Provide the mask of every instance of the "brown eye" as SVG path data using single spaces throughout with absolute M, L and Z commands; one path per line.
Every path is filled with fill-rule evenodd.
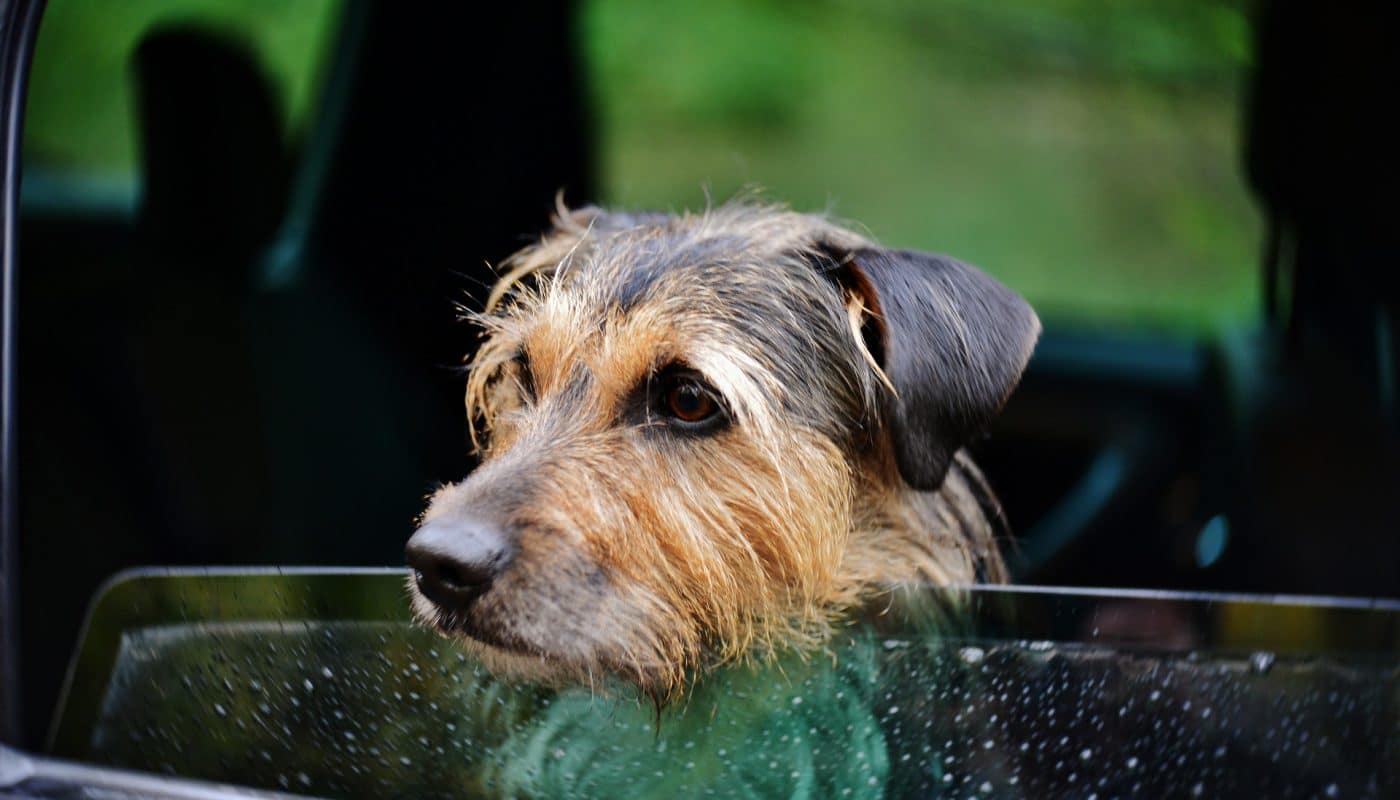
M 674 363 L 655 372 L 646 379 L 642 399 L 645 414 L 638 420 L 646 429 L 684 436 L 708 435 L 725 427 L 730 421 L 729 411 L 721 394 L 698 372 L 682 364 Z
M 714 415 L 718 409 L 717 404 L 709 392 L 694 381 L 682 380 L 670 386 L 665 395 L 665 409 L 668 414 L 683 422 L 696 423 L 704 421 Z

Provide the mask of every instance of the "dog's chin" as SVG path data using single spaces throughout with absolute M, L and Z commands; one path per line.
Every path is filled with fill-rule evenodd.
M 552 688 L 586 687 L 595 691 L 605 690 L 610 677 L 620 678 L 646 695 L 656 695 L 656 686 L 662 682 L 660 669 L 649 670 L 637 663 L 621 664 L 600 656 L 589 657 L 583 653 L 565 654 L 526 641 L 474 619 L 469 615 L 456 615 L 443 610 L 411 586 L 410 590 L 413 613 L 419 622 L 456 643 L 473 656 L 495 677 L 511 681 L 529 682 Z

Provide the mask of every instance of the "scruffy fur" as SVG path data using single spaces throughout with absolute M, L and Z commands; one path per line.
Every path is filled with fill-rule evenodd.
M 743 202 L 676 216 L 559 210 L 550 234 L 510 258 L 482 313 L 470 317 L 484 329 L 484 342 L 470 366 L 465 403 L 484 462 L 468 479 L 433 494 L 423 524 L 486 511 L 508 524 L 519 547 L 511 564 L 471 609 L 473 635 L 463 640 L 496 672 L 568 684 L 592 684 L 605 675 L 620 676 L 660 702 L 682 693 L 690 677 L 714 664 L 820 644 L 844 615 L 895 583 L 959 584 L 1007 578 L 997 545 L 1001 515 L 977 468 L 959 448 L 935 491 L 916 491 L 902 475 L 889 438 L 897 394 L 869 328 L 879 322 L 877 300 L 844 274 L 840 255 L 875 245 L 824 218 Z M 677 363 L 702 375 L 721 397 L 730 423 L 707 436 L 678 433 L 636 401 L 659 371 Z M 416 615 L 450 633 L 463 626 L 410 586 Z

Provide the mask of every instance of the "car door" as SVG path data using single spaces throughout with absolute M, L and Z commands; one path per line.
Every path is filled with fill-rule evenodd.
M 21 701 L 18 662 L 18 538 L 17 522 L 15 378 L 17 281 L 15 220 L 19 186 L 19 140 L 30 51 L 43 3 L 14 0 L 0 4 L 0 741 L 16 743 L 20 735 Z

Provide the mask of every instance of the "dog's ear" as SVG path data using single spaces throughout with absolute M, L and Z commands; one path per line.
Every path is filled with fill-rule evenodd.
M 866 247 L 835 254 L 838 282 L 866 309 L 866 344 L 894 392 L 888 397 L 887 416 L 896 462 L 905 481 L 918 490 L 938 489 L 956 452 L 982 430 L 1002 406 L 1021 377 L 1040 331 L 1040 322 L 1028 303 L 1009 288 L 977 269 L 942 255 Z

